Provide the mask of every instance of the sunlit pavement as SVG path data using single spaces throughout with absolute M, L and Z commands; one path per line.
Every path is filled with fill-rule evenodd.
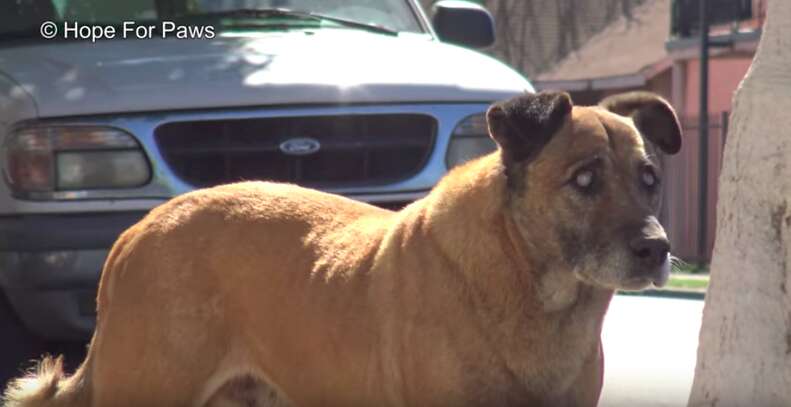
M 686 406 L 693 379 L 703 304 L 702 300 L 679 299 L 643 296 L 627 296 L 619 295 L 614 297 L 605 320 L 602 337 L 605 355 L 605 376 L 603 393 L 599 405 L 603 407 L 655 407 Z

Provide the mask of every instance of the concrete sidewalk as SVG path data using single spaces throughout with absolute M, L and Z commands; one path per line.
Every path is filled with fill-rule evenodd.
M 696 360 L 698 339 L 704 301 L 698 300 L 661 297 L 644 295 L 636 296 L 616 295 L 605 319 L 602 337 L 605 355 L 605 376 L 603 393 L 599 405 L 603 407 L 677 407 L 686 406 L 693 379 Z

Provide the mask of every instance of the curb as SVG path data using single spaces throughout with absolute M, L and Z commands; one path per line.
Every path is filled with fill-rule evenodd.
M 642 296 L 659 297 L 680 299 L 701 300 L 705 300 L 705 292 L 700 291 L 668 290 L 647 289 L 642 291 L 618 291 L 616 294 L 630 296 Z

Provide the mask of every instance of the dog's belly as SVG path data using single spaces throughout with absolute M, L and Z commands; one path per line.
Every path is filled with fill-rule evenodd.
M 201 399 L 197 404 L 204 407 L 290 407 L 293 405 L 281 395 L 279 391 L 257 377 L 247 374 L 243 374 L 227 380 L 219 386 L 216 390 L 212 387 L 207 389 L 208 398 L 205 402 Z

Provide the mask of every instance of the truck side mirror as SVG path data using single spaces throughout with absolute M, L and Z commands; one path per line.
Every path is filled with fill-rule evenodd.
M 435 3 L 432 8 L 433 13 L 432 24 L 441 41 L 476 48 L 483 48 L 492 45 L 495 40 L 495 26 L 494 19 L 487 9 L 477 4 L 468 1 L 458 0 L 440 0 Z

